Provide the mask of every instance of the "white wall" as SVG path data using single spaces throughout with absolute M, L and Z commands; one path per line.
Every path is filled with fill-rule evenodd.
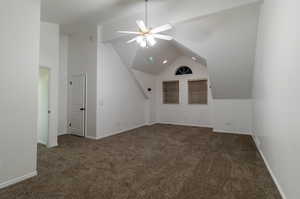
M 57 145 L 58 123 L 58 104 L 59 86 L 60 88 L 59 81 L 59 39 L 59 25 L 57 24 L 42 22 L 40 32 L 40 60 L 39 64 L 41 67 L 45 67 L 49 68 L 50 76 L 50 97 L 49 106 L 51 113 L 49 116 L 49 132 L 48 147 L 52 147 Z
M 250 99 L 214 99 L 213 102 L 213 124 L 214 132 L 227 133 L 248 134 L 252 134 L 252 121 L 253 101 Z
M 225 11 L 225 12 L 218 13 L 177 25 L 176 27 L 174 36 L 177 41 L 206 59 L 210 76 L 212 93 L 214 99 L 251 99 L 252 95 L 253 65 L 254 67 L 255 52 L 257 33 L 257 28 L 259 12 L 259 5 L 256 4 Z
M 258 38 L 254 81 L 254 126 L 253 130 L 255 134 L 260 149 L 280 187 L 286 198 L 291 199 L 298 199 L 300 195 L 299 183 L 300 175 L 300 158 L 299 154 L 300 148 L 299 142 L 300 138 L 299 130 L 300 126 L 299 118 L 300 112 L 299 104 L 300 100 L 300 81 L 299 77 L 300 71 L 299 62 L 300 42 L 299 38 L 300 32 L 299 20 L 300 16 L 299 8 L 300 2 L 296 0 L 265 0 L 261 10 L 261 13 Z
M 182 22 L 174 24 L 174 29 L 168 33 L 174 36 L 174 37 L 179 44 L 207 59 L 208 68 L 211 84 L 212 94 L 214 99 L 211 103 L 209 108 L 202 107 L 197 110 L 189 108 L 192 106 L 183 106 L 169 105 L 162 109 L 156 108 L 157 115 L 155 122 L 162 122 L 175 123 L 179 121 L 186 123 L 189 121 L 198 125 L 213 127 L 215 131 L 248 134 L 252 134 L 252 89 L 253 71 L 257 33 L 257 28 L 260 3 L 248 4 L 246 6 L 234 7 L 242 2 L 239 1 L 217 2 L 197 1 L 189 5 L 204 4 L 203 10 L 197 10 L 197 12 L 193 12 L 196 7 L 187 9 L 190 13 L 181 13 L 176 16 L 169 15 L 169 13 L 163 16 L 159 15 L 159 20 L 154 16 L 153 23 L 162 23 L 162 18 L 172 20 L 178 20 Z M 103 39 L 110 39 L 116 36 L 112 31 L 119 29 L 130 29 L 135 27 L 126 18 L 115 23 L 108 24 L 104 25 L 104 30 Z M 137 52 L 136 49 L 126 46 L 125 41 L 123 41 L 122 51 L 119 50 L 123 60 L 131 56 L 126 56 L 132 51 Z M 156 90 L 158 91 L 156 103 L 161 104 L 160 88 L 156 86 Z M 143 72 L 150 72 L 149 65 L 141 64 L 148 69 Z M 180 8 L 179 4 L 172 4 L 175 10 Z M 186 90 L 186 84 L 182 84 L 182 90 Z M 226 11 L 220 12 L 215 11 L 222 9 L 226 9 Z M 135 74 L 138 80 L 141 75 Z M 134 67 L 139 70 L 144 67 Z M 161 54 L 167 56 L 162 50 Z M 130 21 L 135 21 L 131 17 Z M 182 108 L 177 110 L 177 106 Z M 128 52 L 124 53 L 127 48 Z M 185 114 L 177 114 L 182 112 Z
M 208 105 L 188 105 L 188 80 L 210 79 L 209 78 L 207 67 L 206 67 L 194 61 L 189 57 L 180 57 L 171 65 L 166 68 L 162 73 L 158 75 L 156 82 L 156 97 L 157 95 L 156 104 L 157 123 L 168 123 L 188 125 L 193 125 L 207 127 L 212 127 L 212 98 L 211 93 L 209 88 L 208 97 Z M 180 104 L 176 105 L 162 104 L 162 82 L 171 80 L 180 80 Z M 179 76 L 175 76 L 176 69 L 181 66 L 188 66 L 193 70 L 193 75 Z
M 60 135 L 67 134 L 68 128 L 68 119 L 67 114 L 68 108 L 68 49 L 68 35 L 62 34 L 60 34 L 60 50 L 59 48 L 60 56 L 59 79 L 59 97 L 58 124 L 58 135 Z
M 0 101 L 0 124 L 1 128 L 0 139 L 0 188 L 11 184 L 18 181 L 32 176 L 36 174 L 37 132 L 38 85 L 39 69 L 38 65 L 39 53 L 40 9 L 40 0 L 34 0 L 24 1 L 16 0 L 0 0 L 0 25 L 1 29 L 0 34 L 0 90 L 1 94 Z
M 157 123 L 156 122 L 156 76 L 148 73 L 142 72 L 137 70 L 131 69 L 133 72 L 135 76 L 135 77 L 148 97 L 145 108 L 146 119 L 146 123 L 151 124 Z M 151 91 L 147 91 L 150 87 Z
M 146 99 L 143 93 L 140 89 L 129 68 L 125 66 L 111 44 L 99 43 L 98 48 L 98 71 L 99 85 L 98 89 L 99 97 L 98 101 L 99 109 L 99 127 L 98 138 L 100 138 L 112 135 L 146 124 L 145 113 Z
M 68 49 L 68 73 L 69 79 L 73 75 L 77 75 L 83 73 L 87 74 L 87 102 L 86 107 L 87 117 L 86 132 L 86 136 L 96 138 L 97 136 L 96 130 L 97 102 L 97 26 L 88 26 L 79 24 L 75 24 L 73 28 L 73 33 L 69 36 Z

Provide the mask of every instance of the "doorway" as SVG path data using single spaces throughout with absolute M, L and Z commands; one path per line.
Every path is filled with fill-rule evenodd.
M 77 75 L 73 75 L 70 77 L 69 86 L 69 117 L 68 115 L 69 120 L 69 124 L 68 129 L 70 134 L 78 136 L 83 137 L 85 136 L 86 128 L 86 75 L 84 74 L 81 74 Z
M 49 106 L 49 87 L 50 73 L 49 69 L 44 67 L 40 67 L 39 72 L 38 96 L 38 143 L 48 146 L 49 128 L 49 113 L 50 115 Z

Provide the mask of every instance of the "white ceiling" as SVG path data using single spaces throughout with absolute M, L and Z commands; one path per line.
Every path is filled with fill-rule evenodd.
M 131 48 L 137 44 L 125 44 L 129 38 L 123 38 L 122 45 L 122 50 L 114 45 L 115 49 L 123 60 L 128 60 L 125 65 L 144 72 L 154 74 L 158 74 L 164 70 L 168 65 L 173 63 L 176 58 L 180 56 L 197 57 L 202 64 L 207 62 L 212 88 L 212 94 L 215 99 L 246 99 L 251 98 L 252 78 L 255 55 L 255 51 L 258 19 L 259 13 L 259 4 L 249 4 L 249 5 L 228 10 L 200 18 L 176 25 L 175 30 L 169 33 L 176 39 L 172 42 L 167 42 L 159 41 L 159 45 L 149 49 Z M 165 65 L 161 64 L 164 59 L 168 59 L 169 63 Z M 153 62 L 149 61 L 149 57 L 153 57 Z
M 94 24 L 98 24 L 105 21 L 135 13 L 143 11 L 144 5 L 144 0 L 42 0 L 41 15 L 41 20 L 44 21 L 60 24 L 88 23 Z M 171 0 L 151 0 L 153 5 L 157 4 L 161 4 L 165 2 Z
M 136 43 L 128 44 L 125 42 L 130 38 L 123 37 L 110 41 L 113 47 L 119 55 L 125 65 L 137 70 L 148 73 L 153 74 L 158 74 L 165 70 L 165 68 L 175 62 L 179 57 L 186 56 L 191 58 L 195 57 L 197 62 L 203 65 L 206 65 L 206 60 L 176 41 L 177 40 L 170 41 L 158 40 L 158 43 L 154 47 L 148 48 L 143 48 L 139 47 Z M 164 59 L 169 63 L 163 64 Z
M 144 0 L 41 0 L 42 4 L 41 9 L 41 20 L 43 21 L 61 24 L 76 24 L 81 23 L 98 24 L 123 18 L 140 14 L 144 15 Z M 150 0 L 150 19 L 153 21 L 161 21 L 162 16 L 166 21 L 171 22 L 180 21 L 192 18 L 196 16 L 203 15 L 219 11 L 225 8 L 235 7 L 244 4 L 261 0 Z
M 160 40 L 154 47 L 150 48 L 140 48 L 137 52 L 136 56 L 131 66 L 135 69 L 154 74 L 157 74 L 161 72 L 167 66 L 171 63 L 173 63 L 177 58 L 181 56 L 181 52 L 177 48 L 173 46 L 171 42 L 167 41 Z M 168 63 L 164 65 L 163 62 L 164 60 L 168 60 Z
M 143 17 L 143 0 L 42 0 L 42 20 L 62 24 L 73 24 L 77 25 L 78 23 L 99 24 L 103 25 L 102 37 L 103 41 L 111 42 L 113 46 L 122 59 L 125 65 L 144 72 L 155 74 L 160 73 L 167 65 L 172 63 L 177 57 L 182 56 L 197 57 L 202 64 L 207 62 L 211 80 L 213 97 L 218 99 L 251 98 L 252 77 L 257 29 L 257 24 L 259 13 L 259 7 L 256 3 L 262 1 L 258 0 L 152 0 L 150 16 L 152 26 L 160 25 L 166 23 L 172 23 L 175 27 L 173 31 L 166 33 L 173 35 L 178 43 L 174 42 L 166 42 L 160 41 L 156 47 L 151 49 L 144 49 L 138 48 L 135 44 L 127 45 L 126 42 L 129 38 L 120 38 L 120 34 L 116 34 L 116 30 L 135 30 L 136 26 L 134 22 L 137 18 Z M 162 63 L 163 59 L 168 59 L 168 64 L 164 65 Z M 149 57 L 153 57 L 153 61 L 149 61 Z

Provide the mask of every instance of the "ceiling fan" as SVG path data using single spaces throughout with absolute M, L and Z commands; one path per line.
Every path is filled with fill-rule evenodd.
M 158 34 L 171 29 L 172 29 L 172 25 L 168 24 L 164 25 L 154 28 L 150 28 L 148 22 L 148 1 L 150 0 L 145 0 L 145 22 L 142 20 L 137 20 L 136 22 L 139 29 L 139 31 L 138 32 L 128 31 L 119 31 L 117 32 L 127 34 L 137 35 L 137 36 L 127 42 L 128 43 L 137 42 L 140 46 L 144 48 L 146 47 L 153 46 L 157 43 L 156 39 L 168 40 L 169 41 L 173 39 L 171 36 L 160 34 Z

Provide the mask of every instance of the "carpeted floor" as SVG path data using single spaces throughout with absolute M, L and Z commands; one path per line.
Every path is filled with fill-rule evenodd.
M 39 146 L 38 155 L 38 176 L 26 181 L 0 191 L 0 199 L 128 199 L 281 199 L 279 194 L 250 136 L 246 136 L 212 133 L 210 129 L 167 125 L 156 125 L 145 127 L 97 141 L 70 136 L 63 136 L 59 138 L 59 147 L 51 149 Z

